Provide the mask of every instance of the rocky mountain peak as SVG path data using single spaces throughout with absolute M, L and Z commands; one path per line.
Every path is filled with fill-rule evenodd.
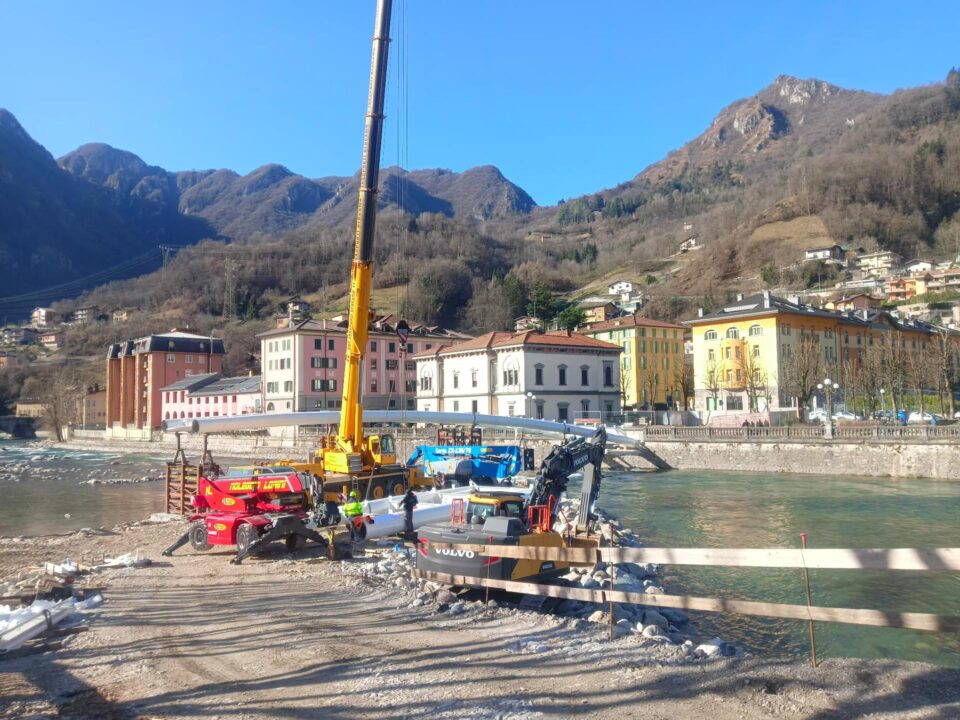
M 818 101 L 822 101 L 839 92 L 840 88 L 823 81 L 815 79 L 801 79 L 786 75 L 779 75 L 773 83 L 778 95 L 791 105 L 805 105 Z

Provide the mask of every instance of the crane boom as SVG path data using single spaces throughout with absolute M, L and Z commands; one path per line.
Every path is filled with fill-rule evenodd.
M 350 300 L 341 415 L 337 443 L 344 452 L 360 452 L 363 448 L 363 409 L 360 400 L 360 384 L 362 365 L 367 343 L 370 314 L 369 306 L 376 218 L 378 184 L 384 116 L 384 110 L 392 0 L 378 0 L 372 50 L 370 81 L 366 118 L 353 260 L 351 270 Z

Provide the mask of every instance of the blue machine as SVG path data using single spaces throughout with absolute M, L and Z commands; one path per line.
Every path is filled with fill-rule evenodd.
M 523 470 L 523 462 L 520 448 L 516 445 L 504 446 L 482 445 L 422 445 L 417 447 L 406 463 L 409 468 L 422 459 L 425 477 L 434 477 L 442 473 L 451 483 L 465 485 L 470 479 L 479 484 L 500 484 Z

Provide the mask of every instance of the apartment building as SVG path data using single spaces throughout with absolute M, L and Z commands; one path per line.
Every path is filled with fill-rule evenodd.
M 619 368 L 620 346 L 575 333 L 556 331 L 527 330 L 522 332 L 492 332 L 467 341 L 430 349 L 415 356 L 417 381 L 416 408 L 425 411 L 468 412 L 506 416 L 523 416 L 567 422 L 579 420 L 599 420 L 602 415 L 618 414 L 621 410 Z
M 347 322 L 345 317 L 319 320 L 306 319 L 290 327 L 271 330 L 259 335 L 261 346 L 262 403 L 264 412 L 289 412 L 340 408 L 346 347 Z M 436 327 L 412 324 L 406 342 L 402 342 L 396 331 L 398 317 L 384 316 L 371 322 L 361 377 L 361 396 L 366 409 L 414 409 L 416 401 L 416 370 L 413 356 L 446 343 L 458 342 L 470 336 Z
M 31 323 L 34 328 L 40 329 L 49 327 L 54 324 L 57 319 L 57 313 L 52 308 L 46 307 L 36 307 L 31 314 Z
M 161 389 L 163 420 L 235 416 L 262 412 L 261 397 L 261 376 L 243 376 L 224 378 L 218 373 L 207 373 L 183 378 Z
M 922 322 L 902 320 L 882 310 L 864 309 L 847 312 L 836 312 L 777 297 L 765 292 L 745 297 L 739 294 L 735 302 L 716 311 L 685 322 L 691 328 L 694 348 L 694 380 L 696 409 L 706 414 L 757 413 L 796 415 L 796 401 L 786 388 L 789 361 L 805 340 L 814 342 L 820 354 L 820 366 L 825 374 L 837 378 L 843 362 L 859 362 L 868 348 L 876 345 L 888 347 L 899 341 L 908 353 L 924 350 L 937 328 Z M 958 343 L 958 333 L 951 333 L 954 342 Z
M 579 329 L 578 333 L 623 347 L 620 357 L 620 384 L 622 406 L 636 408 L 663 405 L 672 408 L 683 399 L 683 386 L 685 369 L 684 341 L 685 327 L 633 315 L 608 320 Z
M 200 335 L 184 330 L 174 329 L 168 333 L 148 336 L 112 345 L 108 350 L 106 379 L 107 429 L 117 428 L 158 429 L 163 418 L 161 389 L 180 379 L 221 370 L 224 351 L 223 340 Z

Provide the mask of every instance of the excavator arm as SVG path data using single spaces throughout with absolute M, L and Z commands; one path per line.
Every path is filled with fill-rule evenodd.
M 599 496 L 601 480 L 601 464 L 605 453 L 606 431 L 602 426 L 589 438 L 579 437 L 559 446 L 555 446 L 549 455 L 542 461 L 540 470 L 524 506 L 524 516 L 531 506 L 551 506 L 555 515 L 561 496 L 566 490 L 570 475 L 582 470 L 584 475 L 583 494 L 578 521 L 578 528 L 585 527 L 595 518 L 594 511 L 596 501 Z

